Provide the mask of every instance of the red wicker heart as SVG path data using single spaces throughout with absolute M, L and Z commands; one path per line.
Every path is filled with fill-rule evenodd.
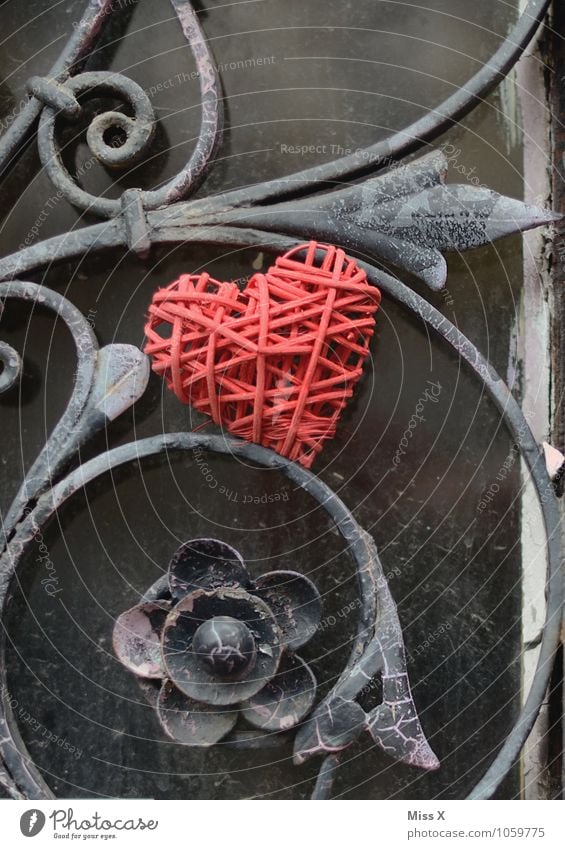
M 310 468 L 325 439 L 334 437 L 337 421 L 362 372 L 380 301 L 380 291 L 368 283 L 365 273 L 337 247 L 310 242 L 280 257 L 266 274 L 255 274 L 242 291 L 234 282 L 217 282 L 206 273 L 183 276 L 154 295 L 145 330 L 147 341 L 144 351 L 153 358 L 153 370 L 164 377 L 181 402 L 189 403 L 240 438 L 259 443 Z

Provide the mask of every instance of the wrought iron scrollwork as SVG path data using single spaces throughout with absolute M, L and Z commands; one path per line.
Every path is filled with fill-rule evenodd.
M 442 252 L 453 250 L 461 251 L 487 244 L 513 232 L 528 230 L 554 220 L 552 214 L 485 189 L 467 185 L 445 185 L 444 180 L 448 160 L 440 150 L 408 164 L 388 170 L 381 175 L 344 188 L 337 187 L 322 193 L 303 195 L 297 199 L 268 204 L 267 184 L 260 203 L 235 202 L 230 194 L 206 200 L 206 210 L 197 202 L 171 211 L 177 223 L 184 212 L 184 226 L 188 228 L 193 220 L 199 225 L 214 225 L 261 230 L 341 243 L 345 249 L 371 256 L 418 276 L 433 290 L 441 289 L 446 283 L 447 267 Z
M 9 583 L 21 559 L 39 531 L 67 499 L 97 477 L 123 464 L 157 454 L 199 448 L 250 460 L 267 468 L 278 469 L 312 496 L 331 517 L 356 562 L 358 583 L 362 604 L 358 632 L 347 666 L 332 693 L 318 708 L 296 738 L 295 757 L 298 764 L 310 755 L 342 750 L 364 732 L 371 734 L 380 745 L 405 761 L 426 768 L 437 768 L 438 762 L 423 734 L 409 688 L 401 629 L 374 542 L 358 524 L 345 505 L 326 484 L 301 466 L 257 445 L 202 434 L 178 433 L 142 439 L 109 451 L 82 465 L 38 498 L 36 507 L 23 518 L 0 560 L 0 604 L 5 604 Z M 4 764 L 4 782 L 12 793 L 37 798 L 50 798 L 50 792 L 36 770 L 28 767 L 30 762 L 18 735 L 7 703 L 4 718 L 0 716 L 0 749 Z M 355 701 L 355 697 L 367 682 L 367 675 L 378 672 L 383 676 L 384 704 L 367 715 Z M 127 643 L 132 627 L 130 622 L 118 632 L 119 654 L 130 666 L 133 662 Z M 175 652 L 175 667 L 169 673 L 183 688 L 186 677 L 182 653 Z M 160 705 L 163 723 L 168 724 L 167 712 L 172 709 L 172 695 L 167 688 Z M 387 727 L 389 712 L 398 708 L 403 712 L 393 719 L 399 733 Z M 154 587 L 146 597 L 150 603 L 163 595 L 163 587 Z M 254 591 L 262 606 L 265 588 L 260 579 Z M 321 745 L 314 747 L 308 741 L 319 732 Z M 179 570 L 172 564 L 173 573 L 179 575 Z M 192 581 L 195 572 L 189 570 L 189 576 Z M 177 728 L 175 734 L 187 733 Z M 230 731 L 222 725 L 220 731 Z
M 107 220 L 28 247 L 0 260 L 0 299 L 15 297 L 46 306 L 60 316 L 74 336 L 78 359 L 73 393 L 67 408 L 21 486 L 3 523 L 4 544 L 0 564 L 0 609 L 5 611 L 15 570 L 39 530 L 68 499 L 90 481 L 124 463 L 165 452 L 204 449 L 251 459 L 265 467 L 278 469 L 318 500 L 334 521 L 356 561 L 361 607 L 358 632 L 348 664 L 329 694 L 302 724 L 295 740 L 296 763 L 316 754 L 325 755 L 313 797 L 328 798 L 342 751 L 364 732 L 395 759 L 430 770 L 439 764 L 424 735 L 411 694 L 400 623 L 374 543 L 337 496 L 323 482 L 299 466 L 257 445 L 188 433 L 160 435 L 115 448 L 63 475 L 80 446 L 108 421 L 130 407 L 143 394 L 148 378 L 148 360 L 134 346 L 115 344 L 99 349 L 89 323 L 68 300 L 46 287 L 13 279 L 53 262 L 120 245 L 144 255 L 156 244 L 201 242 L 285 251 L 308 238 L 330 239 L 355 252 L 368 253 L 387 265 L 416 274 L 434 290 L 445 285 L 446 267 L 442 252 L 454 248 L 462 250 L 550 221 L 553 215 L 481 188 L 444 185 L 445 158 L 438 152 L 397 168 L 397 161 L 421 148 L 472 109 L 509 71 L 533 36 L 548 7 L 548 0 L 529 0 L 516 26 L 487 64 L 467 84 L 411 127 L 356 154 L 283 178 L 212 197 L 182 201 L 197 188 L 210 167 L 222 134 L 222 98 L 214 61 L 192 5 L 186 0 L 171 1 L 196 63 L 200 85 L 202 118 L 199 139 L 184 169 L 158 189 L 127 189 L 119 199 L 92 196 L 76 183 L 62 163 L 57 146 L 57 122 L 80 118 L 83 98 L 98 91 L 109 92 L 130 106 L 133 116 L 114 110 L 95 117 L 85 135 L 93 153 L 105 166 L 120 167 L 143 155 L 156 123 L 148 98 L 136 83 L 119 74 L 85 71 L 84 60 L 112 9 L 112 2 L 91 2 L 65 50 L 47 76 L 29 80 L 30 101 L 0 142 L 0 171 L 4 171 L 39 120 L 38 141 L 41 160 L 52 181 L 74 205 Z M 359 260 L 371 281 L 437 333 L 469 365 L 497 405 L 528 466 L 540 501 L 547 535 L 548 569 L 547 619 L 534 683 L 516 724 L 471 797 L 490 797 L 515 761 L 537 715 L 548 683 L 551 659 L 558 641 L 561 602 L 559 511 L 541 453 L 514 398 L 500 378 L 468 339 L 430 304 L 389 273 Z M 5 697 L 0 716 L 1 782 L 14 798 L 51 798 L 51 791 L 27 754 Z M 0 392 L 8 390 L 21 376 L 21 360 L 12 347 L 0 342 Z M 366 713 L 357 701 L 362 688 L 379 676 L 382 682 L 382 703 Z M 123 132 L 122 146 L 109 145 L 106 133 L 117 126 Z M 161 700 L 162 719 L 175 697 L 169 687 Z M 4 642 L 0 646 L 0 682 L 6 682 Z
M 82 443 L 134 403 L 144 393 L 149 377 L 148 359 L 134 346 L 115 343 L 99 350 L 96 338 L 89 323 L 78 309 L 57 292 L 33 283 L 14 280 L 0 285 L 0 299 L 16 298 L 50 309 L 63 321 L 73 337 L 77 358 L 73 391 L 66 409 L 25 478 L 8 512 L 3 519 L 3 534 L 5 539 L 9 538 L 27 505 L 35 500 L 51 483 L 75 454 Z M 20 369 L 19 356 L 10 348 L 8 355 L 8 379 L 11 385 Z
M 103 93 L 117 97 L 133 109 L 133 116 L 114 110 L 96 115 L 87 128 L 86 139 L 91 152 L 101 164 L 111 168 L 119 168 L 133 163 L 145 154 L 155 128 L 155 115 L 149 98 L 140 86 L 121 74 L 101 72 L 80 74 L 68 80 L 64 85 L 34 78 L 30 82 L 30 91 L 45 104 L 40 118 L 38 132 L 38 148 L 42 164 L 54 185 L 62 192 L 63 196 L 77 207 L 110 217 L 121 214 L 122 206 L 120 200 L 93 196 L 78 186 L 63 164 L 56 140 L 56 122 L 63 117 L 70 120 L 78 118 L 82 110 L 78 97 L 87 93 L 91 95 Z M 111 144 L 106 140 L 111 131 L 121 131 L 121 145 Z

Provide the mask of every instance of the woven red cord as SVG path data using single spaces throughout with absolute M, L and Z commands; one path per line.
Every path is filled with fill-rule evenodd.
M 154 295 L 145 329 L 147 340 L 144 351 L 152 357 L 154 371 L 164 377 L 181 402 L 189 403 L 240 438 L 259 443 L 310 468 L 324 441 L 334 436 L 337 422 L 361 375 L 380 302 L 380 291 L 368 283 L 365 273 L 337 247 L 310 242 L 280 257 L 266 274 L 255 274 L 242 292 L 236 284 L 213 280 L 208 274 L 184 275 Z

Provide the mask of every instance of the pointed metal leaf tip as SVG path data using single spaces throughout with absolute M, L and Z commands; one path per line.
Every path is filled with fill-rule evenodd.
M 131 407 L 144 393 L 148 383 L 150 374 L 149 360 L 145 354 L 133 345 L 121 344 L 112 344 L 106 346 L 99 351 L 97 360 L 95 380 L 91 396 L 89 400 L 89 406 L 96 409 L 111 421 Z
M 486 188 L 460 184 L 441 184 L 404 198 L 402 204 L 395 210 L 391 203 L 386 204 L 386 211 L 391 221 L 386 221 L 382 211 L 376 224 L 393 236 L 418 246 L 446 250 L 466 250 L 487 244 L 508 234 L 533 228 L 557 220 L 555 213 L 502 196 Z
M 556 479 L 562 468 L 565 463 L 565 455 L 560 451 L 548 443 L 544 441 L 542 445 L 544 453 L 546 468 L 549 476 L 552 481 Z
M 437 253 L 437 262 L 429 267 L 420 269 L 414 272 L 432 291 L 439 291 L 445 288 L 447 277 L 447 264 L 445 259 L 439 251 Z
M 394 700 L 386 699 L 368 714 L 368 730 L 376 744 L 394 758 L 409 765 L 428 770 L 439 769 L 440 763 L 424 734 L 409 687 L 407 675 L 398 674 L 393 677 L 393 688 L 396 693 Z
M 526 204 L 518 200 L 500 196 L 496 202 L 488 219 L 486 230 L 488 237 L 492 240 L 520 231 L 526 231 L 559 220 L 562 216 L 549 210 L 544 210 L 536 206 Z

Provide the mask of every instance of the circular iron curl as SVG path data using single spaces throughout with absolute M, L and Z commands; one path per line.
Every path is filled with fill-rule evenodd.
M 129 104 L 134 113 L 133 118 L 119 111 L 106 111 L 94 117 L 88 127 L 86 137 L 89 148 L 98 161 L 107 167 L 118 168 L 134 162 L 143 155 L 152 136 L 155 125 L 155 116 L 149 98 L 139 85 L 121 74 L 106 72 L 88 72 L 70 78 L 65 84 L 65 91 L 75 98 L 88 93 L 96 94 L 102 93 L 114 96 Z M 74 180 L 62 161 L 56 139 L 57 121 L 60 117 L 60 110 L 53 105 L 45 105 L 41 114 L 38 131 L 38 147 L 41 161 L 51 181 L 71 203 L 84 210 L 94 210 L 111 217 L 120 214 L 122 206 L 120 199 L 99 198 L 82 189 Z M 106 141 L 107 133 L 113 129 L 122 130 L 124 143 L 118 146 Z
M 90 0 L 82 17 L 78 22 L 61 53 L 49 70 L 49 80 L 62 82 L 82 64 L 90 54 L 106 21 L 112 13 L 115 0 Z M 0 174 L 4 173 L 5 169 L 11 165 L 23 148 L 25 140 L 30 136 L 35 122 L 40 114 L 44 104 L 39 98 L 32 96 L 23 107 L 0 138 Z
M 124 200 L 95 196 L 84 190 L 75 182 L 62 162 L 56 140 L 56 119 L 62 113 L 75 118 L 77 113 L 70 106 L 77 96 L 97 88 L 124 99 L 134 110 L 134 118 L 114 110 L 96 116 L 87 129 L 87 142 L 95 157 L 107 167 L 121 167 L 133 163 L 143 154 L 155 127 L 155 117 L 149 98 L 138 84 L 121 74 L 106 72 L 86 72 L 67 79 L 61 87 L 59 97 L 45 103 L 39 122 L 38 135 L 38 148 L 42 163 L 51 180 L 69 202 L 81 209 L 108 218 L 119 216 L 124 207 Z M 204 177 L 222 138 L 223 118 L 223 104 L 221 98 L 221 86 L 213 58 L 195 12 L 189 3 L 173 0 L 173 5 L 195 61 L 200 88 L 201 120 L 198 141 L 185 167 L 157 190 L 137 190 L 142 210 L 152 210 L 178 201 L 197 188 Z M 105 141 L 105 132 L 115 127 L 125 133 L 125 144 L 114 146 Z M 42 95 L 41 79 L 31 80 L 31 88 L 36 98 Z M 64 104 L 70 104 L 65 112 Z
M 120 446 L 94 458 L 78 468 L 40 497 L 34 509 L 28 513 L 20 524 L 0 561 L 0 616 L 3 617 L 10 598 L 9 589 L 19 563 L 27 550 L 46 523 L 67 500 L 93 480 L 121 465 L 159 454 L 180 451 L 184 452 L 198 448 L 245 459 L 264 467 L 281 471 L 294 483 L 309 493 L 330 516 L 346 542 L 356 562 L 358 576 L 366 569 L 367 559 L 366 534 L 342 501 L 325 483 L 303 467 L 261 446 L 238 440 L 227 440 L 223 436 L 188 433 L 174 433 L 150 437 Z M 33 763 L 21 738 L 8 700 L 7 673 L 4 654 L 5 638 L 0 645 L 0 691 L 3 697 L 0 712 L 0 752 L 5 772 L 14 785 L 10 794 L 35 799 L 54 798 L 52 792 Z M 369 632 L 370 628 L 364 627 L 360 631 Z

